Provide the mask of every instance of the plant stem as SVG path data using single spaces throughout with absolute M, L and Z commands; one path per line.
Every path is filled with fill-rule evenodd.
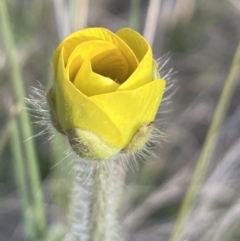
M 144 28 L 143 34 L 144 36 L 147 40 L 150 45 L 153 45 L 154 40 L 156 31 L 158 24 L 159 12 L 160 14 L 161 8 L 162 0 L 149 0 L 149 4 L 148 8 L 147 15 Z
M 131 0 L 130 11 L 129 27 L 130 27 L 138 31 L 139 31 L 139 19 L 141 8 L 141 0 Z
M 194 174 L 183 203 L 181 208 L 179 214 L 175 227 L 170 237 L 170 241 L 175 241 L 179 239 L 180 235 L 188 214 L 197 195 L 210 160 L 217 141 L 218 135 L 225 117 L 228 106 L 232 95 L 238 80 L 240 67 L 240 42 L 239 42 L 230 70 L 229 74 L 227 78 L 221 95 L 210 127 L 202 150 L 200 154 Z
M 29 199 L 27 190 L 25 170 L 23 169 L 25 168 L 23 159 L 23 155 L 20 143 L 20 139 L 19 135 L 20 135 L 17 125 L 16 121 L 14 121 L 11 125 L 12 128 L 11 143 L 12 152 L 15 163 L 13 165 L 15 173 L 16 183 L 18 187 L 18 192 L 20 197 L 22 209 L 22 214 L 23 218 L 24 228 L 26 236 L 26 240 L 35 240 L 33 224 L 33 218 L 31 214 L 31 211 Z
M 67 10 L 67 6 L 64 0 L 53 0 L 55 17 L 56 21 L 57 28 L 58 32 L 58 36 L 60 40 L 64 39 L 66 37 L 70 34 L 71 30 L 70 29 L 69 11 Z
M 26 141 L 28 138 L 31 138 L 25 142 L 24 148 L 25 146 L 26 155 L 28 163 L 31 188 L 32 193 L 34 202 L 34 209 L 36 217 L 36 223 L 39 234 L 42 236 L 44 235 L 46 226 L 45 221 L 45 215 L 44 210 L 43 197 L 40 185 L 40 175 L 39 170 L 34 141 L 31 139 L 32 135 L 32 129 L 29 117 L 27 112 L 23 111 L 20 115 L 20 123 L 22 131 L 23 137 Z M 25 102 L 24 100 L 25 96 L 25 92 L 23 84 L 24 82 L 21 75 L 20 67 L 17 60 L 17 55 L 15 47 L 14 40 L 7 9 L 5 0 L 0 0 L 0 17 L 2 25 L 2 29 L 3 37 L 5 43 L 7 55 L 11 69 L 11 73 L 15 91 L 18 103 L 20 106 L 20 108 L 25 108 Z
M 73 196 L 74 200 L 73 207 L 73 217 L 74 217 L 70 232 L 71 238 L 66 240 L 77 241 L 110 241 L 118 239 L 117 230 L 117 219 L 119 208 L 121 194 L 125 176 L 125 169 L 115 160 L 111 160 L 106 163 L 101 163 L 85 164 L 85 167 L 81 164 L 75 167 L 75 181 L 73 191 Z
M 89 1 L 90 0 L 73 0 L 69 2 L 69 6 L 71 19 L 71 29 L 73 32 L 84 28 L 87 26 L 88 15 Z
M 106 165 L 100 165 L 98 169 L 95 169 L 93 173 L 94 182 L 91 188 L 90 206 L 89 209 L 91 213 L 89 226 L 90 224 L 89 235 L 89 240 L 96 241 L 104 241 L 117 240 L 115 236 L 117 232 L 116 222 L 118 206 L 118 201 L 119 196 L 117 192 L 118 192 L 118 180 L 113 180 L 116 174 L 116 163 L 113 162 Z

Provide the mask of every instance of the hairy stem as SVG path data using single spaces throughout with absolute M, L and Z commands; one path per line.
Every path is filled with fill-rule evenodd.
M 106 163 L 98 163 L 90 164 L 82 163 L 75 166 L 75 179 L 73 191 L 73 211 L 72 209 L 73 220 L 69 235 L 66 240 L 69 241 L 110 241 L 118 239 L 117 230 L 117 220 L 121 194 L 125 175 L 125 169 L 117 160 L 112 160 Z

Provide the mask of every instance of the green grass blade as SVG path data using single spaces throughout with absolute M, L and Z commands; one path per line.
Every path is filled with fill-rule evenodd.
M 16 182 L 18 189 L 18 193 L 20 198 L 21 204 L 22 210 L 21 208 L 22 213 L 24 229 L 27 240 L 31 240 L 33 241 L 37 238 L 34 235 L 33 218 L 31 210 L 31 207 L 28 195 L 26 182 L 27 183 L 24 163 L 22 150 L 21 146 L 20 135 L 17 125 L 17 121 L 14 121 L 11 126 L 12 127 L 11 138 L 11 146 L 12 154 L 14 161 L 13 165 L 15 173 Z
M 0 16 L 3 38 L 6 48 L 7 55 L 9 63 L 11 70 L 12 79 L 14 86 L 18 103 L 20 106 L 20 108 L 25 108 L 25 103 L 24 99 L 25 97 L 25 93 L 23 83 L 24 83 L 22 78 L 19 64 L 18 64 L 14 41 L 7 9 L 5 0 L 0 0 Z M 31 189 L 33 197 L 34 203 L 34 209 L 36 217 L 37 223 L 38 232 L 44 235 L 45 231 L 45 215 L 44 210 L 43 197 L 40 184 L 40 177 L 39 170 L 36 153 L 35 146 L 33 139 L 29 139 L 31 140 L 26 141 L 24 146 L 26 151 L 26 155 L 28 162 L 29 173 L 31 185 Z M 23 137 L 26 140 L 32 136 L 32 129 L 29 117 L 27 111 L 22 111 L 20 118 L 20 123 L 22 131 Z
M 188 214 L 199 191 L 202 181 L 210 160 L 217 141 L 218 135 L 225 117 L 227 109 L 237 82 L 239 76 L 240 64 L 240 43 L 239 43 L 233 60 L 229 74 L 227 78 L 215 112 L 202 150 L 200 154 L 198 162 L 189 187 L 183 203 L 178 216 L 176 224 L 170 238 L 170 241 L 177 241 L 179 238 L 182 230 L 186 221 Z
M 141 0 L 131 0 L 130 11 L 129 27 L 130 27 L 138 31 L 139 31 L 139 20 L 141 8 Z

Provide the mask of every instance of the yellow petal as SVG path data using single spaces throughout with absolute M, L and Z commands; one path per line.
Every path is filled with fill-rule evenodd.
M 84 60 L 86 59 L 91 61 L 92 68 L 94 72 L 104 76 L 112 78 L 114 80 L 121 82 L 122 79 L 125 78 L 129 71 L 129 66 L 128 66 L 124 57 L 120 51 L 116 47 L 114 44 L 105 41 L 99 40 L 94 40 L 92 41 L 88 41 L 81 44 L 76 47 L 73 52 L 70 56 L 68 60 L 67 67 L 66 65 L 67 74 L 69 74 L 70 80 L 73 81 Z
M 116 34 L 129 46 L 137 57 L 139 61 L 139 64 L 137 68 L 129 78 L 129 79 L 122 84 L 118 89 L 117 91 L 132 90 L 133 90 L 150 82 L 153 80 L 152 75 L 152 64 L 153 60 L 152 52 L 151 48 L 144 38 L 141 35 L 134 31 L 130 29 L 126 28 L 119 30 Z
M 55 76 L 57 75 L 57 71 L 59 58 L 62 50 L 63 48 L 65 49 L 63 57 L 64 59 L 64 63 L 67 64 L 67 61 L 70 55 L 75 48 L 80 44 L 87 41 L 94 40 L 100 40 L 100 38 L 92 36 L 85 36 L 80 34 L 81 30 L 77 32 L 72 34 L 62 42 L 60 44 L 57 48 L 54 54 L 53 59 L 53 65 Z
M 113 146 L 119 147 L 119 144 L 122 143 L 122 139 L 121 133 L 113 122 L 102 110 L 98 105 L 94 103 L 91 99 L 80 92 L 67 77 L 64 68 L 63 49 L 59 58 L 58 72 L 57 79 L 54 86 L 52 91 L 53 101 L 53 106 L 55 111 L 56 117 L 63 131 L 70 129 L 80 128 L 84 130 L 89 130 L 102 138 Z
M 90 97 L 96 104 L 100 106 L 107 115 L 111 117 L 116 126 L 121 130 L 123 138 L 120 145 L 125 146 L 127 145 L 133 136 L 142 125 L 151 123 L 155 118 L 164 90 L 165 86 L 165 81 L 161 79 L 158 79 L 147 84 L 135 90 L 129 91 L 125 91 L 110 93 L 102 95 L 94 96 Z
M 137 58 L 139 62 L 141 61 L 147 52 L 149 48 L 151 48 L 145 39 L 137 32 L 129 28 L 123 28 L 116 32 L 116 35 L 120 37 L 132 50 Z
M 93 72 L 91 67 L 91 63 L 90 60 L 85 60 L 82 65 L 78 72 L 74 81 L 74 85 L 83 93 L 88 96 L 89 96 L 113 92 L 119 87 L 119 84 L 118 84 L 111 79 L 100 75 Z
M 53 62 L 55 74 L 55 76 L 57 72 L 58 60 L 61 50 L 64 46 L 65 50 L 64 55 L 64 61 L 66 65 L 67 61 L 67 60 L 70 55 L 77 45 L 78 45 L 86 41 L 93 40 L 104 40 L 108 42 L 113 43 L 121 52 L 129 66 L 129 72 L 127 77 L 135 70 L 138 64 L 138 61 L 132 50 L 129 48 L 127 44 L 116 35 L 110 31 L 106 29 L 102 28 L 90 28 L 82 30 L 81 30 L 72 34 L 67 38 L 60 44 L 55 52 L 53 60 Z

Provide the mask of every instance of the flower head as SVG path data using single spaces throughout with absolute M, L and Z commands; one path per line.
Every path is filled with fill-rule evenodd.
M 110 158 L 120 152 L 133 152 L 141 148 L 147 140 L 152 129 L 150 124 L 154 121 L 165 87 L 165 81 L 159 77 L 156 64 L 153 59 L 151 47 L 149 45 L 141 35 L 129 28 L 124 28 L 115 33 L 103 28 L 89 28 L 73 33 L 62 42 L 55 51 L 53 62 L 55 80 L 49 95 L 49 102 L 51 103 L 53 115 L 53 122 L 57 129 L 68 136 L 70 143 L 75 151 L 83 158 L 91 160 L 102 160 Z

